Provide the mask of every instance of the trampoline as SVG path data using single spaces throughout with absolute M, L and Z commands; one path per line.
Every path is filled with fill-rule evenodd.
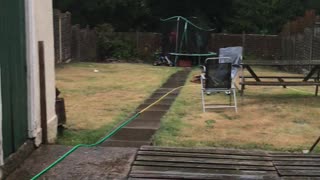
M 201 61 L 204 61 L 206 58 L 216 56 L 217 54 L 213 52 L 207 52 L 208 46 L 208 42 L 210 37 L 210 33 L 215 29 L 206 29 L 199 26 L 197 21 L 198 19 L 194 17 L 188 19 L 184 17 L 180 16 L 175 16 L 165 19 L 161 19 L 162 23 L 163 21 L 162 28 L 163 33 L 162 44 L 162 48 L 163 54 L 170 56 L 171 61 L 173 61 L 176 66 L 179 60 L 187 60 L 191 61 L 192 65 L 201 64 Z

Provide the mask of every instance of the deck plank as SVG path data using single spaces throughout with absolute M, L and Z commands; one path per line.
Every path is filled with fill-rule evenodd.
M 260 171 L 258 170 L 265 171 L 275 171 L 275 169 L 274 167 L 266 166 L 256 166 L 236 165 L 225 165 L 217 164 L 219 165 L 214 164 L 194 163 L 189 163 L 183 162 L 179 163 L 175 162 L 158 162 L 140 161 L 136 161 L 132 164 L 139 166 L 139 165 L 146 166 L 155 166 L 174 167 L 178 167 L 195 168 L 199 168 L 216 169 L 220 169 L 239 170 L 253 170 Z
M 241 165 L 262 166 L 273 166 L 272 162 L 270 161 L 261 161 L 245 160 L 225 159 L 209 159 L 205 158 L 189 157 L 181 157 L 161 156 L 139 156 L 135 159 L 141 161 L 153 161 L 164 162 L 162 161 L 169 162 L 182 162 L 197 163 L 216 164 L 222 164 Z
M 165 147 L 147 146 L 143 146 L 139 149 L 142 151 L 156 151 L 175 152 L 179 152 L 202 153 L 218 154 L 231 155 L 237 155 L 256 156 L 269 156 L 269 154 L 265 152 L 261 151 L 254 151 L 242 150 L 226 149 L 208 148 L 203 148 L 199 149 L 195 148 L 181 148 Z
M 278 170 L 279 174 L 282 176 L 300 176 L 304 177 L 302 176 L 315 177 L 319 177 L 320 175 L 320 171 L 318 170 Z
M 213 169 L 199 168 L 195 168 L 189 167 L 191 168 L 181 167 L 167 167 L 147 166 L 134 166 L 132 167 L 132 171 L 133 173 L 146 172 L 157 172 L 176 173 L 176 172 L 183 173 L 190 173 L 190 172 L 199 174 L 224 174 L 243 175 L 276 175 L 276 171 L 266 171 L 246 170 L 237 170 L 217 169 Z
M 283 153 L 259 151 L 254 151 L 230 149 L 204 148 L 199 149 L 191 148 L 151 147 L 153 146 L 142 146 L 138 152 L 135 160 L 132 165 L 131 171 L 129 175 L 129 179 L 289 179 L 315 179 L 320 178 L 320 155 L 312 154 L 288 153 Z
M 214 179 L 221 180 L 226 180 L 224 179 L 231 180 L 278 180 L 279 178 L 280 177 L 269 175 L 260 175 L 262 176 L 256 175 L 239 175 L 219 174 L 210 174 L 190 173 L 183 173 L 175 172 L 177 173 L 160 172 L 154 173 L 156 172 L 141 172 L 139 173 L 135 173 L 131 174 L 132 179 L 133 178 L 143 178 L 147 179 L 156 178 L 163 179 L 161 178 L 168 179 L 209 179 L 216 180 Z
M 275 167 L 279 170 L 319 170 L 320 172 L 320 166 L 281 166 L 278 165 Z
M 248 160 L 272 160 L 272 158 L 270 157 L 260 156 L 256 156 L 250 155 L 252 156 L 242 155 L 230 155 L 220 154 L 204 153 L 200 153 L 192 152 L 194 153 L 188 152 L 172 152 L 146 151 L 140 151 L 139 150 L 138 155 L 143 155 L 162 156 L 183 157 L 194 157 L 205 158 L 224 159 L 229 159 Z
M 320 162 L 318 161 L 275 161 L 277 160 L 273 161 L 274 165 L 277 166 L 320 166 Z

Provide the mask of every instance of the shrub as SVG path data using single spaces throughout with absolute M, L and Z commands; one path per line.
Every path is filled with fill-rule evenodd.
M 112 25 L 108 24 L 102 24 L 98 26 L 97 26 L 96 30 L 98 39 L 98 53 L 101 59 L 104 59 L 110 57 L 120 59 L 124 58 L 125 59 L 136 57 L 137 53 L 135 51 L 134 45 L 129 41 L 124 39 L 117 36 Z

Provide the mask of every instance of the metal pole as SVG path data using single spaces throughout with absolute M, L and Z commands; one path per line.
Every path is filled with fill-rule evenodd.
M 175 53 L 178 53 L 178 47 L 179 33 L 179 27 L 180 17 L 178 17 L 177 21 L 176 34 L 176 39 L 175 43 L 176 41 Z
M 175 53 L 178 53 L 178 47 L 179 33 L 179 26 L 180 18 L 179 16 L 177 20 L 176 35 L 176 42 L 175 40 L 176 45 L 175 49 Z M 177 63 L 178 57 L 179 56 L 175 55 L 175 66 L 177 66 Z

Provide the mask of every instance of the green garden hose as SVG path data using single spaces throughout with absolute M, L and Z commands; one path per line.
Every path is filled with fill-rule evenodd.
M 99 145 L 111 137 L 121 129 L 135 119 L 142 113 L 153 106 L 159 102 L 167 96 L 176 90 L 181 88 L 184 86 L 180 86 L 180 87 L 175 88 L 170 91 L 164 95 L 156 101 L 134 115 L 130 118 L 124 122 L 119 126 L 116 128 L 106 136 L 100 140 L 93 144 L 79 144 L 75 146 L 50 165 L 43 170 L 32 178 L 30 179 L 32 180 L 36 180 L 52 168 L 62 161 L 72 153 L 76 150 L 81 147 L 88 147 L 88 148 L 97 146 L 98 145 Z
M 37 179 L 48 171 L 59 163 L 72 153 L 77 149 L 80 147 L 94 147 L 101 144 L 102 143 L 108 139 L 112 136 L 122 128 L 135 119 L 140 115 L 140 111 L 133 116 L 127 120 L 119 126 L 106 136 L 100 140 L 93 144 L 79 144 L 75 146 L 70 150 L 54 162 L 32 178 L 31 180 L 35 180 Z

